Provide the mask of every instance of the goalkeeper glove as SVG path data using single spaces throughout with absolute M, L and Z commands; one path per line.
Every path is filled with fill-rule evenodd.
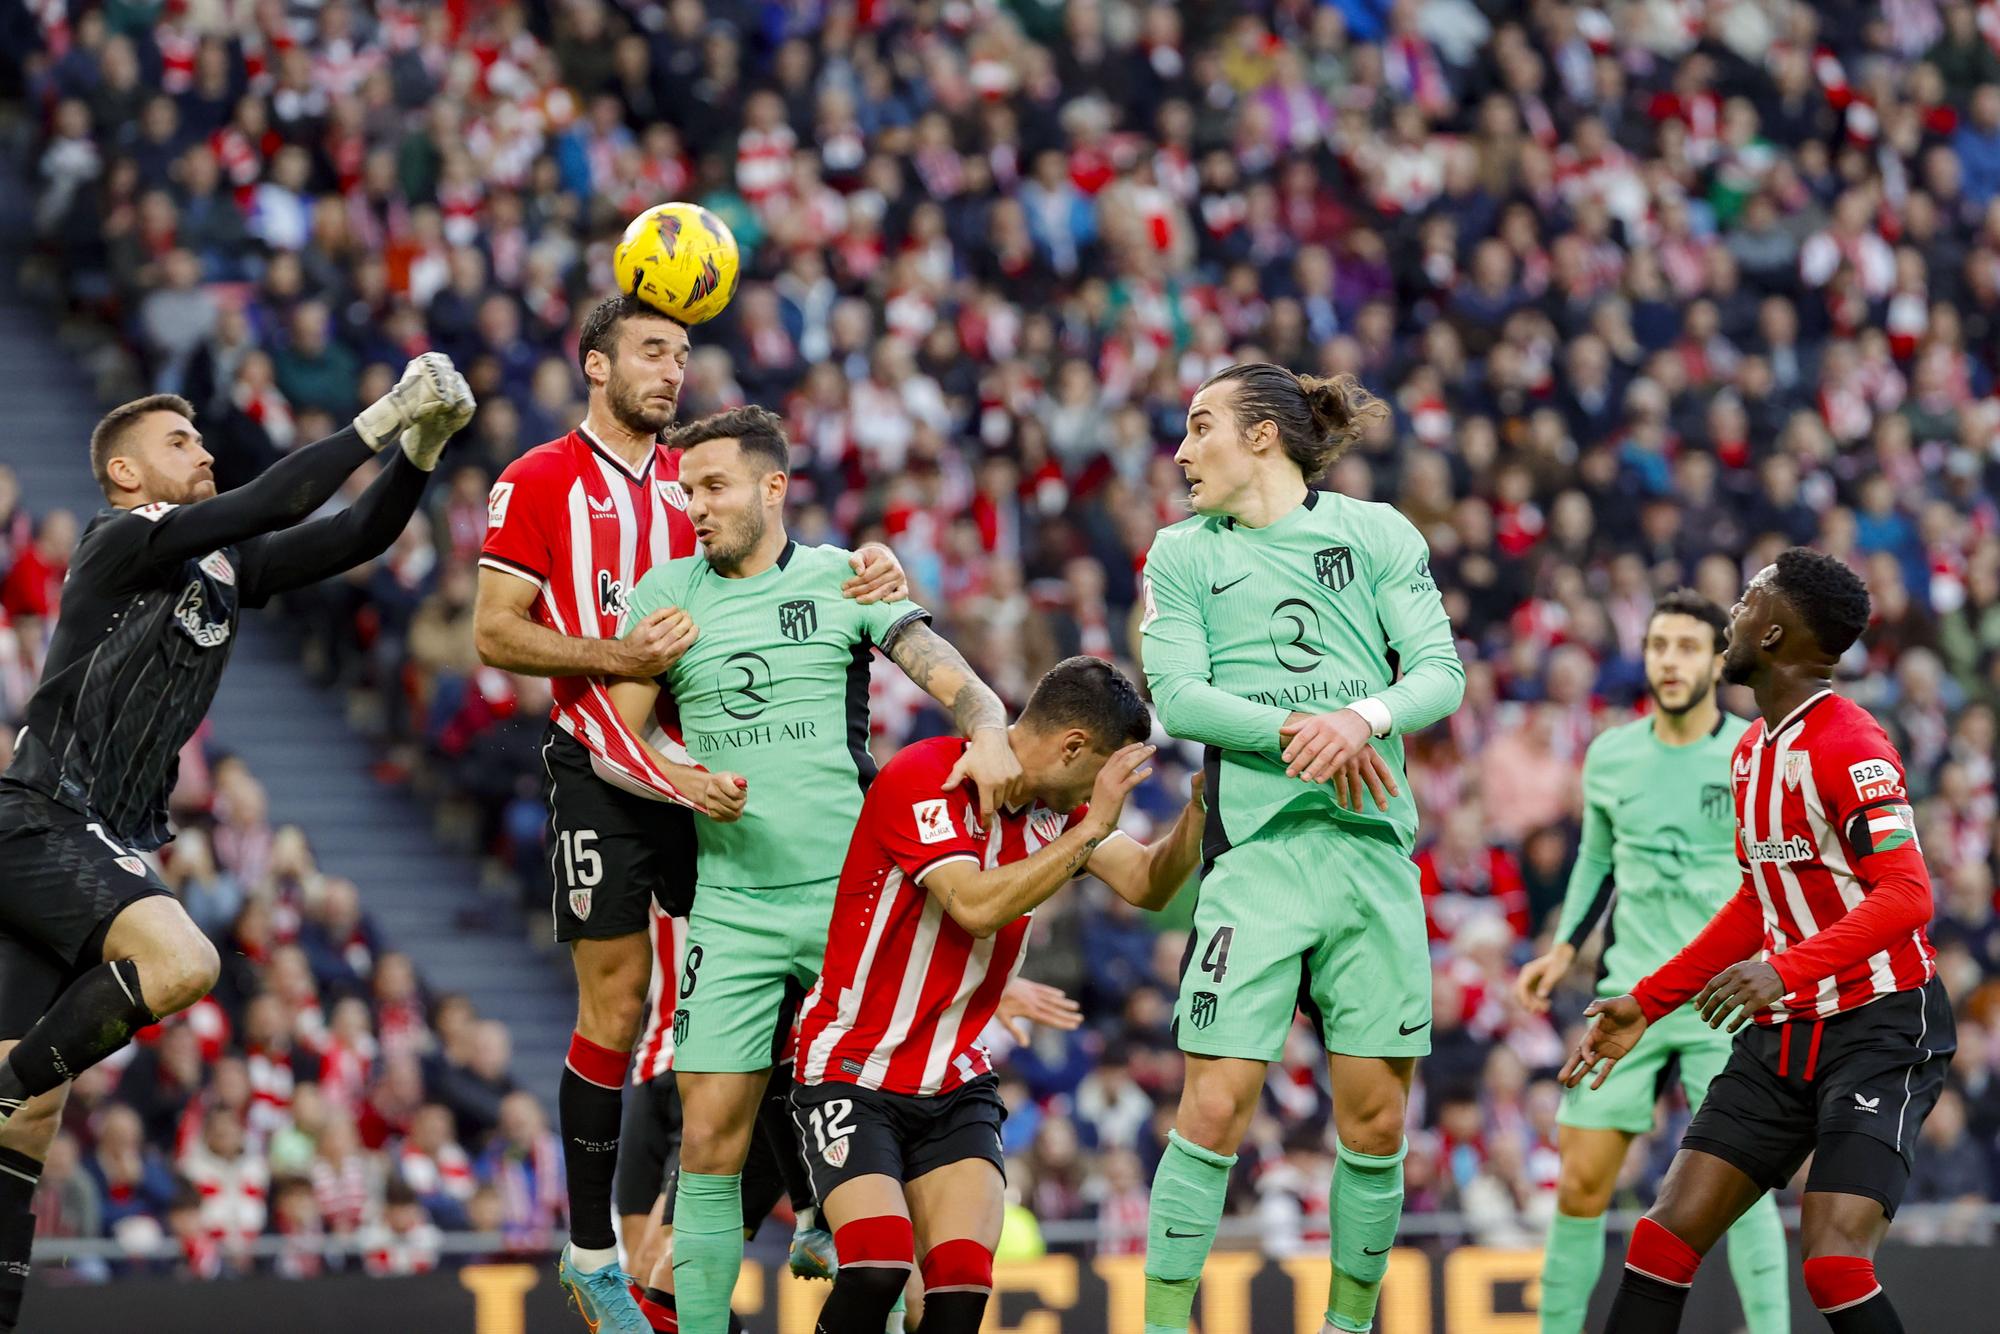
M 402 376 L 390 391 L 361 411 L 353 421 L 354 428 L 372 450 L 379 452 L 431 409 L 449 402 L 453 396 L 447 377 L 456 375 L 450 359 L 442 353 L 424 353 L 409 362 Z
M 451 368 L 445 377 L 446 400 L 426 407 L 414 421 L 402 431 L 400 441 L 402 450 L 414 465 L 426 472 L 432 471 L 448 441 L 469 424 L 477 407 L 473 395 L 463 375 Z

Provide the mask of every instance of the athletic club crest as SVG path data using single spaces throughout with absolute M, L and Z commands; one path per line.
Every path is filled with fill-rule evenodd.
M 688 499 L 684 488 L 679 481 L 664 481 L 657 484 L 660 496 L 669 505 L 678 510 L 685 512 L 688 505 Z
M 822 1155 L 827 1164 L 836 1170 L 842 1167 L 849 1157 L 850 1136 L 841 1136 L 827 1144 Z
M 235 573 L 232 564 L 222 550 L 209 553 L 199 561 L 199 568 L 224 585 L 235 585 Z
M 573 887 L 568 892 L 568 901 L 574 916 L 579 920 L 587 920 L 592 907 L 592 890 L 588 887 Z
M 1064 831 L 1069 817 L 1065 814 L 1038 807 L 1029 816 L 1028 825 L 1041 843 L 1045 845 L 1056 840 Z
M 1787 791 L 1797 791 L 1810 765 L 1810 758 L 1808 754 L 1800 752 L 1787 754 L 1783 771 L 1784 784 Z
M 132 875 L 143 878 L 146 873 L 146 867 L 139 857 L 129 855 L 121 855 L 115 859 L 117 865 Z

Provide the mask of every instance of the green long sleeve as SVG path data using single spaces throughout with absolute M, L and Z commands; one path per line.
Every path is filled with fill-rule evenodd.
M 1416 528 L 1405 520 L 1389 530 L 1394 547 L 1378 561 L 1377 608 L 1387 641 L 1397 654 L 1401 678 L 1374 697 L 1390 711 L 1393 733 L 1399 735 L 1421 731 L 1455 711 L 1464 696 L 1465 677 L 1441 594 L 1430 574 L 1428 546 Z
M 1292 709 L 1234 695 L 1213 685 L 1207 625 L 1200 601 L 1189 586 L 1181 547 L 1161 542 L 1148 564 L 1143 588 L 1142 653 L 1144 672 L 1162 725 L 1170 735 L 1234 751 L 1276 754 L 1281 750 L 1279 730 Z

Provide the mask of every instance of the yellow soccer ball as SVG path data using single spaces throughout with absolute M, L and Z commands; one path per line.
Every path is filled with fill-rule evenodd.
M 720 315 L 735 295 L 741 271 L 738 244 L 726 224 L 712 212 L 693 203 L 673 202 L 649 208 L 630 221 L 614 252 L 614 271 L 620 289 L 682 324 L 697 325 Z

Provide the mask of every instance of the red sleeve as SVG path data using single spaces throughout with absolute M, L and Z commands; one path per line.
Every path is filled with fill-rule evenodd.
M 868 804 L 876 838 L 897 866 L 913 880 L 919 880 L 934 867 L 955 859 L 980 860 L 985 845 L 972 829 L 971 817 L 976 813 L 963 787 L 948 791 L 942 786 L 964 745 L 961 741 L 940 739 L 905 748 L 881 770 L 870 790 Z
M 1933 913 L 1932 888 L 1917 836 L 1915 815 L 1907 795 L 1904 771 L 1893 745 L 1872 719 L 1866 719 L 1836 746 L 1814 751 L 1813 778 L 1827 823 L 1865 891 L 1864 899 L 1829 927 L 1771 960 L 1789 990 L 1843 972 L 1928 924 Z
M 1659 1019 L 1690 999 L 1718 973 L 1759 953 L 1763 945 L 1762 911 L 1754 892 L 1746 883 L 1686 947 L 1634 987 L 1632 994 L 1650 1023 Z
M 490 490 L 488 501 L 488 526 L 481 553 L 481 565 L 511 572 L 538 584 L 559 566 L 556 545 L 550 535 L 564 530 L 555 511 L 563 498 L 545 459 L 532 453 L 510 463 Z

